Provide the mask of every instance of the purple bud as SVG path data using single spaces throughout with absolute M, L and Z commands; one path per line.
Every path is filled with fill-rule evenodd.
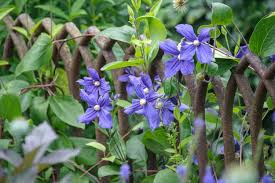
M 130 173 L 131 175 L 130 166 L 126 163 L 124 164 L 120 167 L 120 176 L 123 180 L 128 181 L 129 179 Z
M 263 175 L 261 182 L 264 183 L 273 183 L 272 177 L 269 175 L 265 175 L 264 177 Z
M 270 57 L 271 60 L 274 64 L 275 60 L 275 55 L 273 55 L 271 56 Z
M 176 171 L 178 175 L 180 178 L 181 179 L 183 179 L 186 173 L 186 167 L 182 165 L 178 165 L 180 166 L 177 166 Z

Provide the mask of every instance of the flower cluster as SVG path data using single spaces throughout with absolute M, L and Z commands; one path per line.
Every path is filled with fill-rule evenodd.
M 146 117 L 147 120 L 152 131 L 159 127 L 161 120 L 165 126 L 169 125 L 174 119 L 173 112 L 175 105 L 171 99 L 157 93 L 155 90 L 159 88 L 158 85 L 159 84 L 153 85 L 151 78 L 148 74 L 143 74 L 139 77 L 135 76 L 131 74 L 127 73 L 127 77 L 128 77 L 127 81 L 131 83 L 126 85 L 133 87 L 135 93 L 138 98 L 132 100 L 132 104 L 123 111 L 127 114 L 140 114 Z M 184 110 L 189 107 L 186 107 L 185 105 L 180 108 Z M 126 81 L 126 77 L 124 80 Z
M 81 99 L 87 103 L 88 107 L 86 111 L 83 115 L 79 117 L 79 121 L 83 123 L 88 124 L 97 118 L 99 119 L 99 126 L 103 128 L 108 128 L 106 129 L 112 128 L 112 117 L 110 113 L 112 109 L 111 100 L 109 96 L 110 86 L 108 82 L 103 78 L 100 78 L 98 73 L 97 73 L 95 69 L 89 68 L 88 70 L 89 76 L 79 80 L 78 81 L 79 84 L 85 88 L 80 90 L 80 95 Z
M 185 38 L 177 45 L 174 41 L 168 39 L 160 44 L 160 48 L 165 52 L 163 53 L 173 56 L 172 58 L 165 63 L 165 77 L 168 78 L 173 76 L 179 71 L 184 75 L 188 75 L 193 73 L 195 66 L 194 60 L 193 58 L 196 53 L 197 60 L 202 64 L 210 64 L 213 59 L 213 53 L 211 48 L 208 43 L 210 39 L 210 32 L 211 28 L 204 28 L 200 30 L 200 33 L 197 38 L 192 26 L 187 24 L 181 24 L 176 26 L 177 32 Z

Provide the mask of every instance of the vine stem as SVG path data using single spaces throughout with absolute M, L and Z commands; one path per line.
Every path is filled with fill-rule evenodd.
M 248 44 L 246 40 L 241 32 L 238 27 L 233 20 L 232 22 L 234 26 L 235 27 L 242 38 L 246 45 L 247 47 L 248 45 Z

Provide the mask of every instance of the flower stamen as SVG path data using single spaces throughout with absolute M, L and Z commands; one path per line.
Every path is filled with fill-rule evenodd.
M 94 108 L 95 111 L 99 111 L 101 107 L 99 106 L 101 105 L 95 105 Z
M 200 44 L 199 40 L 194 40 L 193 42 L 194 46 L 199 46 Z
M 99 85 L 100 87 L 100 82 L 98 81 L 94 81 L 94 86 L 98 87 Z
M 140 105 L 143 106 L 147 103 L 146 99 L 140 99 Z

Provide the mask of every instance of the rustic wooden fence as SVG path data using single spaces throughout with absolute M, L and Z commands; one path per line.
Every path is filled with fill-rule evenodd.
M 257 150 L 258 135 L 262 127 L 262 122 L 263 106 L 267 96 L 270 95 L 272 99 L 273 105 L 275 105 L 275 62 L 270 67 L 266 68 L 258 57 L 248 54 L 242 58 L 240 63 L 234 68 L 226 87 L 224 87 L 219 77 L 211 77 L 205 76 L 205 78 L 197 80 L 193 74 L 178 79 L 187 87 L 191 97 L 192 107 L 195 117 L 205 117 L 205 102 L 208 84 L 211 83 L 214 87 L 214 92 L 217 97 L 219 105 L 219 111 L 222 121 L 222 125 L 224 144 L 224 149 L 225 167 L 236 161 L 235 156 L 233 132 L 232 128 L 233 124 L 232 120 L 234 103 L 234 97 L 238 89 L 243 98 L 250 127 L 251 140 L 253 157 L 255 157 Z M 100 68 L 107 63 L 117 61 L 112 49 L 116 41 L 103 36 L 96 36 L 101 32 L 94 26 L 89 27 L 86 32 L 81 33 L 74 23 L 70 22 L 65 24 L 60 32 L 54 39 L 54 43 L 52 60 L 57 64 L 58 60 L 63 60 L 69 83 L 69 89 L 72 95 L 79 100 L 79 87 L 76 82 L 79 78 L 80 67 L 82 60 L 87 67 L 94 67 L 102 75 Z M 14 19 L 10 16 L 5 16 L 4 21 L 9 33 L 5 41 L 3 57 L 6 60 L 13 55 L 15 50 L 21 60 L 30 47 L 21 35 L 12 29 L 13 26 L 22 27 L 30 31 L 35 25 L 31 18 L 27 14 L 23 14 Z M 200 178 L 203 177 L 207 163 L 207 152 L 206 129 L 205 124 L 199 135 L 199 143 L 197 151 Z M 112 73 L 116 94 L 120 94 L 121 99 L 127 100 L 126 86 L 117 79 L 123 72 L 123 70 L 114 70 Z M 163 53 L 159 51 L 158 55 L 152 63 L 149 70 L 150 77 L 159 74 L 163 79 L 163 66 L 161 61 Z M 129 129 L 128 118 L 121 108 L 118 112 L 119 128 L 120 134 L 127 139 Z M 54 23 L 50 18 L 44 18 L 34 34 L 36 37 L 43 32 L 50 34 Z M 251 88 L 248 78 L 244 75 L 244 71 L 249 68 L 253 70 L 260 80 L 255 91 Z M 95 59 L 93 57 L 89 48 L 89 42 L 93 37 L 101 50 Z M 149 151 L 148 165 L 148 169 L 157 171 L 155 155 Z M 96 140 L 102 144 L 106 144 L 106 137 L 100 130 L 96 130 Z M 125 51 L 124 61 L 134 56 L 134 48 L 130 46 Z M 66 40 L 69 37 L 74 38 L 76 46 L 72 54 Z M 260 175 L 263 175 L 264 169 L 263 155 L 262 154 L 258 166 Z M 104 155 L 98 151 L 99 167 L 104 165 L 108 162 L 100 161 Z M 101 182 L 107 182 L 107 179 L 102 179 Z

